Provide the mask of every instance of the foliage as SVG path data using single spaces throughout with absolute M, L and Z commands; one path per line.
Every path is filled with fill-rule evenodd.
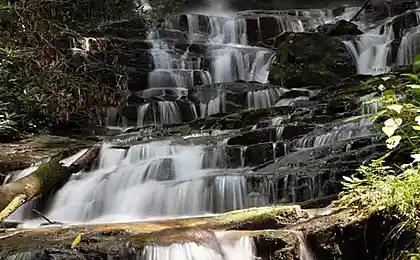
M 339 206 L 358 209 L 361 214 L 370 214 L 380 212 L 400 220 L 400 225 L 390 237 L 398 238 L 401 232 L 411 230 L 417 233 L 417 241 L 412 241 L 412 245 L 406 245 L 415 248 L 420 248 L 420 199 L 420 170 L 419 165 L 420 157 L 420 74 L 420 56 L 416 56 L 413 68 L 413 73 L 394 75 L 372 79 L 368 84 L 375 85 L 382 96 L 369 102 L 380 101 L 381 109 L 373 118 L 381 127 L 388 151 L 380 158 L 367 165 L 360 166 L 357 176 L 346 177 L 343 183 L 345 190 L 340 195 Z M 419 259 L 420 253 L 415 249 L 415 252 L 407 252 L 398 257 L 405 259 Z
M 63 27 L 73 14 L 68 10 L 57 20 L 50 19 L 45 13 L 54 11 L 47 8 L 48 4 L 58 2 L 37 0 L 28 2 L 23 2 L 13 6 L 0 6 L 0 56 L 0 109 L 0 141 L 8 141 L 28 134 L 56 130 L 60 127 L 82 128 L 86 125 L 99 123 L 103 115 L 100 107 L 115 99 L 115 91 L 100 81 L 98 74 L 85 69 L 81 71 L 80 66 L 84 64 L 83 58 L 73 56 L 69 49 L 56 46 L 61 42 L 57 40 L 63 33 L 72 31 Z

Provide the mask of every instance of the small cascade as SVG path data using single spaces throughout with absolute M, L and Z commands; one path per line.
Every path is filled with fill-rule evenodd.
M 361 97 L 359 100 L 360 110 L 362 117 L 351 120 L 348 122 L 335 125 L 331 128 L 329 132 L 318 135 L 307 136 L 300 138 L 294 142 L 294 148 L 309 148 L 323 146 L 328 145 L 332 145 L 340 141 L 348 140 L 361 137 L 368 137 L 370 136 L 375 137 L 375 132 L 371 128 L 372 122 L 368 115 L 372 115 L 379 112 L 380 106 L 380 102 L 374 100 L 376 93 L 372 93 Z
M 241 167 L 245 167 L 245 154 L 247 147 L 248 146 L 241 146 L 240 149 L 240 157 Z
M 216 236 L 212 239 L 216 241 L 202 241 L 215 246 L 210 247 L 193 242 L 181 243 L 177 243 L 166 246 L 146 246 L 136 259 L 143 260 L 169 260 L 173 259 L 194 260 L 204 259 L 211 260 L 235 260 L 239 259 L 244 260 L 251 260 L 255 259 L 255 246 L 252 238 L 246 237 L 224 237 L 224 233 L 216 233 Z M 206 235 L 202 239 L 209 239 L 210 234 Z
M 174 124 L 194 120 L 198 116 L 203 117 L 225 112 L 225 106 L 226 98 L 223 93 L 206 103 L 193 104 L 188 102 L 188 96 L 175 94 L 176 90 L 183 90 L 200 85 L 204 87 L 216 83 L 222 83 L 239 81 L 268 83 L 269 70 L 275 56 L 275 51 L 261 46 L 271 45 L 277 35 L 288 31 L 301 32 L 313 29 L 322 24 L 335 21 L 331 10 L 321 10 L 255 11 L 247 11 L 235 13 L 210 10 L 206 12 L 179 14 L 168 17 L 164 23 L 150 32 L 148 38 L 151 47 L 149 51 L 153 64 L 152 70 L 148 75 L 148 88 L 138 95 L 141 99 L 137 105 L 137 126 Z M 279 90 L 256 90 L 248 93 L 248 108 L 254 109 L 272 106 L 279 99 Z M 126 127 L 132 124 L 133 119 L 119 119 L 116 111 L 108 111 L 109 117 L 107 121 L 111 127 L 120 126 Z M 254 22 L 256 27 L 249 31 L 248 29 Z
M 391 44 L 395 38 L 392 23 L 392 21 L 389 21 L 384 24 L 368 31 L 361 35 L 354 41 L 344 41 L 344 43 L 353 57 L 356 64 L 358 74 L 371 75 L 376 75 L 388 72 L 391 69 L 388 65 L 388 56 L 390 53 L 390 48 Z
M 248 106 L 249 109 L 253 109 L 266 108 L 274 105 L 282 93 L 280 89 L 274 88 L 268 88 L 268 89 L 253 91 L 248 92 L 247 96 Z
M 411 10 L 386 20 L 381 24 L 371 29 L 369 29 L 363 34 L 359 36 L 354 40 L 346 41 L 343 42 L 351 54 L 355 62 L 359 74 L 370 75 L 375 75 L 387 73 L 395 65 L 400 66 L 412 64 L 414 56 L 420 53 L 418 30 L 419 32 L 420 16 L 419 9 Z M 415 26 L 410 28 L 404 20 L 410 20 L 410 26 Z
M 316 260 L 315 256 L 313 254 L 307 244 L 307 241 L 304 236 L 303 232 L 299 231 L 291 230 L 288 231 L 294 233 L 297 237 L 299 241 L 299 259 L 302 260 Z
M 397 65 L 400 66 L 404 66 L 409 65 L 414 63 L 413 59 L 416 55 L 420 53 L 420 26 L 415 26 L 417 27 L 410 28 L 402 38 L 401 43 L 398 50 L 397 57 Z M 416 13 L 419 15 L 420 13 Z M 418 18 L 419 20 L 420 22 L 420 18 Z
M 222 92 L 213 99 L 211 100 L 207 103 L 201 103 L 200 106 L 200 116 L 202 117 L 209 116 L 225 112 L 226 108 L 225 109 L 226 97 L 226 93 Z
M 196 107 L 191 103 L 180 101 L 158 101 L 153 103 L 145 103 L 139 106 L 137 112 L 137 126 L 139 127 L 149 125 L 165 125 L 178 123 L 183 122 L 184 119 L 192 120 L 197 118 L 197 114 Z
M 147 142 L 133 146 L 128 149 L 113 148 L 112 144 L 104 144 L 100 151 L 96 169 L 91 171 L 73 175 L 69 181 L 54 195 L 45 216 L 52 220 L 67 223 L 76 223 L 114 221 L 129 221 L 162 217 L 191 216 L 199 214 L 219 213 L 231 210 L 247 208 L 249 194 L 247 179 L 240 175 L 240 168 L 229 171 L 216 169 L 220 167 L 230 167 L 226 164 L 227 154 L 213 149 L 214 158 L 210 158 L 205 146 L 199 145 L 181 145 L 173 143 L 169 140 Z M 15 217 L 17 221 L 24 221 L 24 226 L 30 227 L 39 225 L 44 220 L 40 219 L 29 220 L 25 219 L 25 213 Z M 244 151 L 241 154 L 236 167 L 244 167 Z
M 246 179 L 242 176 L 216 176 L 214 183 L 214 189 L 212 198 L 213 212 L 225 212 L 239 209 L 243 209 L 248 207 L 247 198 L 248 194 L 247 189 L 247 183 Z

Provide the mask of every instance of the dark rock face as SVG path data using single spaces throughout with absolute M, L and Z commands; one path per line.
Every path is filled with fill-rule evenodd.
M 328 24 L 319 26 L 317 29 L 318 32 L 323 33 L 328 36 L 332 36 L 353 35 L 358 35 L 363 34 L 363 32 L 359 30 L 357 25 L 344 20 L 340 20 L 334 24 Z
M 356 73 L 352 58 L 342 43 L 340 38 L 326 37 L 321 34 L 313 33 L 284 33 L 276 38 L 277 52 L 276 59 L 270 72 L 270 83 L 286 86 L 290 88 L 295 87 L 303 87 L 313 85 L 324 86 L 331 85 L 332 83 L 340 81 L 341 78 L 351 76 Z

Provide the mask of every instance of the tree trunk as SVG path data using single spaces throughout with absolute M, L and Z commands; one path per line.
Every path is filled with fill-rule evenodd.
M 10 183 L 0 187 L 0 221 L 4 220 L 20 206 L 26 202 L 39 195 L 48 193 L 57 185 L 59 185 L 67 181 L 70 176 L 88 166 L 97 156 L 100 150 L 100 145 L 95 145 L 86 152 L 72 164 L 68 167 L 63 166 L 60 162 L 63 156 L 58 156 L 52 159 L 50 162 L 40 165 L 37 170 L 27 176 L 12 183 Z

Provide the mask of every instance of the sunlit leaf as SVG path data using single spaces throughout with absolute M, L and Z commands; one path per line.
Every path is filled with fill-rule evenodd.
M 420 126 L 418 125 L 416 126 L 412 126 L 413 129 L 419 131 L 420 131 Z
M 420 85 L 416 84 L 408 84 L 407 87 L 409 87 L 413 89 L 420 89 Z
M 379 206 L 378 209 L 378 211 L 381 211 L 386 209 L 386 207 L 384 206 Z
M 387 81 L 392 78 L 388 76 L 380 78 L 384 81 Z
M 414 58 L 413 67 L 414 71 L 415 71 L 419 70 L 417 69 L 420 68 L 420 55 L 416 55 Z
M 406 77 L 417 81 L 418 80 L 418 76 L 416 74 L 408 73 L 403 73 L 405 74 L 401 74 L 401 75 Z
M 385 126 L 399 126 L 401 125 L 403 121 L 402 118 L 391 118 L 387 120 L 384 123 Z
M 387 107 L 388 109 L 396 111 L 398 113 L 400 113 L 403 107 L 402 105 L 395 104 L 393 105 L 388 105 Z
M 420 125 L 420 116 L 417 116 L 415 119 L 415 121 L 418 122 L 416 123 Z
M 400 142 L 402 138 L 400 135 L 396 135 L 391 137 L 386 140 L 386 144 L 389 149 L 394 149 Z
M 348 182 L 353 183 L 353 179 L 347 176 L 342 176 L 344 177 L 342 178 Z
M 420 160 L 420 154 L 412 154 L 411 157 L 415 160 L 412 162 L 419 162 Z
M 386 126 L 382 127 L 382 131 L 389 137 L 391 137 L 402 123 L 402 119 L 401 118 L 393 119 L 395 118 L 391 118 L 387 120 L 384 123 L 384 125 Z
M 378 87 L 379 90 L 382 91 L 386 89 L 384 85 L 382 84 L 381 83 Z
M 82 236 L 83 236 L 81 232 L 74 240 L 71 246 L 72 249 L 76 248 L 81 241 L 82 240 Z

